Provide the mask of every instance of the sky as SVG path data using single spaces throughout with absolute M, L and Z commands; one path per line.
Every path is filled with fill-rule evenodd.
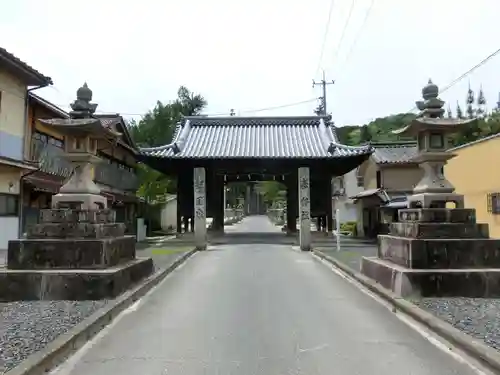
M 98 111 L 120 113 L 127 117 L 137 117 L 153 108 L 156 102 L 173 100 L 180 85 L 204 96 L 208 102 L 206 114 L 226 115 L 233 108 L 238 115 L 254 116 L 311 115 L 317 104 L 313 101 L 299 105 L 286 105 L 311 100 L 321 95 L 321 87 L 312 88 L 312 79 L 320 80 L 324 69 L 327 80 L 335 80 L 335 84 L 328 87 L 327 98 L 328 109 L 337 126 L 366 123 L 376 118 L 410 110 L 421 96 L 421 90 L 430 77 L 439 86 L 444 87 L 500 47 L 500 29 L 499 24 L 500 0 L 372 0 L 349 0 L 334 0 L 330 25 L 326 28 L 331 0 L 175 0 L 85 0 L 0 0 L 0 45 L 54 80 L 54 86 L 36 91 L 39 95 L 64 108 L 75 98 L 76 89 L 86 81 L 94 93 L 93 101 L 99 104 Z M 482 85 L 490 109 L 496 105 L 500 88 L 500 54 L 441 95 L 454 109 L 458 99 L 463 109 L 469 81 L 475 91 Z M 275 110 L 260 110 L 280 106 Z

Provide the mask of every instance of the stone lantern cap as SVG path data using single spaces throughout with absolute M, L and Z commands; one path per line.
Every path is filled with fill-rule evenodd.
M 429 79 L 428 83 L 422 90 L 423 101 L 417 101 L 416 104 L 417 108 L 421 111 L 416 119 L 415 119 L 408 125 L 400 129 L 394 130 L 392 134 L 411 136 L 417 137 L 420 133 L 428 131 L 437 132 L 443 134 L 448 133 L 448 134 L 457 132 L 462 126 L 468 125 L 477 121 L 477 118 L 471 119 L 443 118 L 445 110 L 443 107 L 445 102 L 438 98 L 439 92 L 439 88 Z
M 70 105 L 72 109 L 69 119 L 61 119 L 57 118 L 51 119 L 40 119 L 39 121 L 46 126 L 55 130 L 65 136 L 82 137 L 90 136 L 95 139 L 104 139 L 113 142 L 115 142 L 121 134 L 114 127 L 110 128 L 106 128 L 102 126 L 101 121 L 93 116 L 98 104 L 91 103 L 92 97 L 92 92 L 86 82 L 84 85 L 77 90 L 77 99 Z

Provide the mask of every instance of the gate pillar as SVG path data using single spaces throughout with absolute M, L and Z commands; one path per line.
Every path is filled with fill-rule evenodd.
M 298 169 L 298 172 L 299 213 L 300 231 L 299 235 L 300 243 L 300 249 L 304 251 L 311 251 L 311 225 L 310 202 L 310 175 L 308 167 L 302 167 Z

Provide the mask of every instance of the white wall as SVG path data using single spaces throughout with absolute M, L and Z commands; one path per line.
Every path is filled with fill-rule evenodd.
M 0 249 L 4 250 L 8 248 L 8 241 L 18 239 L 19 217 L 0 217 L 0 228 L 2 228 L 0 231 Z
M 169 226 L 174 229 L 176 229 L 177 223 L 177 197 L 170 197 L 164 205 L 161 211 L 161 227 L 164 231 L 168 230 Z
M 356 169 L 351 171 L 344 175 L 344 183 L 345 195 L 335 198 L 334 205 L 335 209 L 339 209 L 340 221 L 342 223 L 353 221 L 358 221 L 358 210 L 355 205 L 353 201 L 349 199 L 350 196 L 354 196 L 365 189 L 357 186 Z

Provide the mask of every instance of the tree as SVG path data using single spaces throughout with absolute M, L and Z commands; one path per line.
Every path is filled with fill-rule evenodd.
M 147 112 L 138 122 L 132 121 L 130 124 L 130 132 L 136 144 L 140 147 L 155 147 L 164 145 L 172 142 L 173 136 L 178 122 L 185 116 L 199 115 L 207 104 L 203 96 L 191 92 L 185 87 L 181 86 L 178 91 L 177 98 L 173 101 L 166 104 L 158 101 L 153 109 Z M 149 202 L 155 201 L 166 194 L 175 192 L 176 184 L 160 172 L 152 169 L 145 165 L 141 165 L 139 169 L 138 174 L 141 184 L 138 190 L 138 195 L 144 198 Z
M 287 190 L 284 185 L 276 181 L 260 181 L 256 187 L 256 191 L 260 193 L 263 196 L 264 200 L 268 206 L 271 206 L 277 201 L 283 197 L 283 192 Z
M 363 143 L 370 142 L 372 138 L 370 131 L 367 125 L 365 125 L 361 127 L 360 132 L 360 143 Z

